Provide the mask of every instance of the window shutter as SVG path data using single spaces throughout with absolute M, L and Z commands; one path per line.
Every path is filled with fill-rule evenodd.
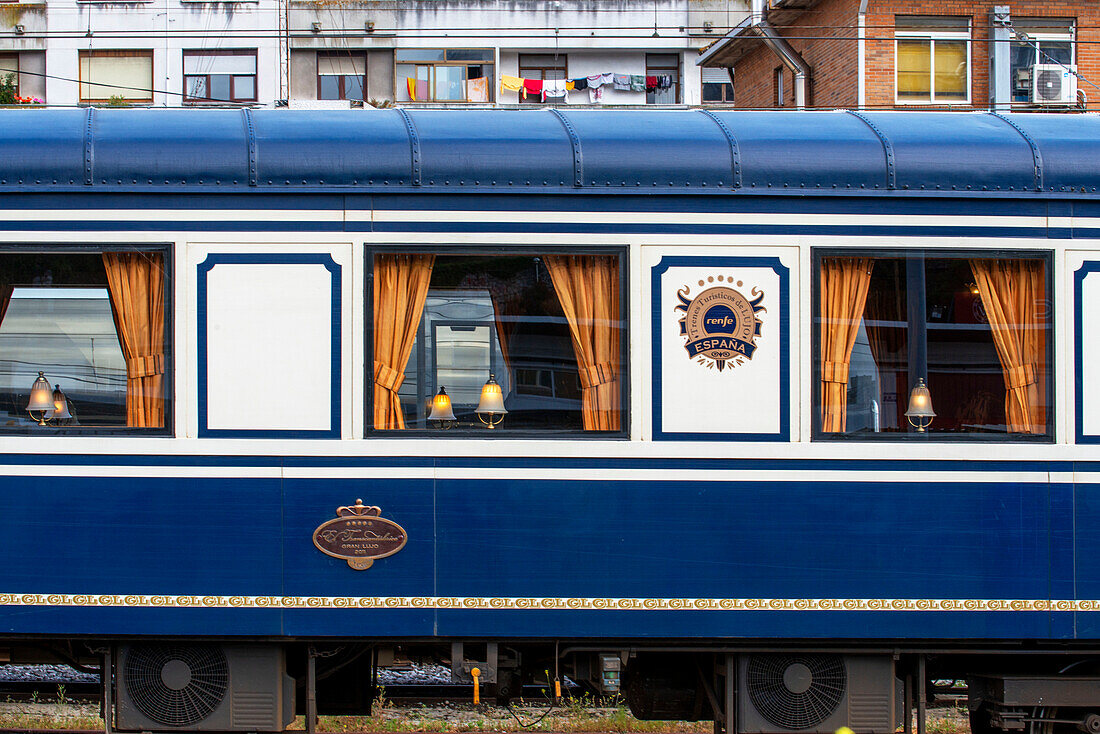
M 732 84 L 732 69 L 717 67 L 715 68 L 707 67 L 700 70 L 702 83 L 707 83 Z

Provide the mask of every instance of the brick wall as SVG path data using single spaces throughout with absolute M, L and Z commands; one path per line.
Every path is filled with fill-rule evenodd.
M 995 0 L 987 2 L 964 2 L 960 0 L 869 0 L 866 16 L 866 104 L 868 108 L 941 109 L 986 109 L 989 103 L 989 53 L 990 19 L 993 5 L 1009 4 L 1012 18 L 1024 25 L 1026 17 L 1071 18 L 1077 21 L 1075 58 L 1080 75 L 1100 86 L 1100 4 L 1035 0 L 1012 3 Z M 894 26 L 896 15 L 962 16 L 971 18 L 970 105 L 895 105 Z M 810 106 L 822 108 L 857 106 L 857 22 L 858 0 L 825 0 L 778 30 L 811 66 Z M 771 50 L 761 44 L 735 67 L 735 103 L 738 108 L 773 108 L 774 70 L 780 60 Z M 1100 91 L 1081 80 L 1079 86 L 1089 98 L 1089 110 L 1100 110 Z M 787 105 L 793 104 L 792 86 L 788 72 Z

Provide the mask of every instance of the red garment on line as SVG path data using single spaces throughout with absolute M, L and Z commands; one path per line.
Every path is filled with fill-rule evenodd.
M 530 79 L 525 79 L 523 81 L 526 94 L 533 94 L 541 97 L 543 89 L 543 81 L 540 79 L 536 80 Z

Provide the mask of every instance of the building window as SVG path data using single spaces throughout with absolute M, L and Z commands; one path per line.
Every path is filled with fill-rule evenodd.
M 255 48 L 241 50 L 183 51 L 185 103 L 220 103 L 253 102 L 257 100 L 257 61 Z
M 896 102 L 901 103 L 942 103 L 951 104 L 970 103 L 970 18 L 897 16 L 895 22 L 896 68 Z
M 646 71 L 647 81 L 646 104 L 676 104 L 680 102 L 679 88 L 680 72 L 679 68 L 680 58 L 678 54 L 646 54 Z M 655 80 L 658 84 L 654 87 L 649 86 L 649 82 Z
M 1013 29 L 1016 35 L 1011 44 L 1011 55 L 1010 59 L 1013 90 L 1013 102 L 1030 102 L 1031 84 L 1031 67 L 1036 64 L 1055 64 L 1068 66 L 1074 64 L 1075 26 L 1073 19 L 1014 18 Z
M 376 252 L 371 256 L 373 318 L 369 343 L 373 349 L 372 394 L 367 421 L 378 432 L 430 432 L 434 435 L 486 435 L 486 421 L 498 423 L 492 435 L 535 433 L 591 433 L 604 436 L 624 433 L 626 396 L 625 257 L 619 250 L 531 254 L 448 254 L 425 252 Z M 477 413 L 490 376 L 499 387 L 505 413 Z M 432 418 L 433 401 L 447 395 L 455 420 Z
M 1052 436 L 1052 322 L 1050 258 L 1046 253 L 910 251 L 881 252 L 815 252 L 815 390 L 815 438 L 859 437 L 1000 438 L 1049 440 Z M 906 417 L 913 389 L 922 381 L 928 387 L 935 416 L 922 433 Z
M 785 105 L 785 99 L 784 68 L 781 66 L 775 68 L 773 72 L 773 104 L 777 107 L 781 107 Z
M 19 84 L 20 80 L 19 73 L 19 54 L 0 54 L 0 78 L 6 79 L 10 76 L 14 86 L 14 96 L 19 97 Z
M 520 54 L 518 62 L 518 73 L 520 78 L 527 80 L 557 81 L 567 79 L 567 55 L 541 54 Z M 539 103 L 543 100 L 539 95 L 529 94 L 525 96 L 521 93 L 519 97 L 520 103 Z M 550 99 L 549 101 L 562 101 L 559 99 Z
M 405 49 L 395 51 L 396 102 L 445 102 L 452 103 L 493 101 L 491 80 L 494 76 L 494 52 L 490 49 Z
M 701 75 L 702 86 L 701 95 L 703 104 L 734 104 L 734 86 L 732 82 L 732 69 L 720 68 L 701 68 Z
M 153 103 L 153 50 L 93 50 L 95 51 L 79 51 L 80 103 L 99 103 L 108 102 L 113 98 L 132 103 Z
M 170 375 L 169 280 L 166 271 L 167 249 L 99 250 L 84 248 L 70 252 L 30 254 L 9 249 L 0 251 L 0 431 L 28 432 L 35 435 L 113 430 L 164 434 L 169 422 Z M 54 402 L 51 409 L 28 411 L 32 388 L 40 374 L 48 384 Z
M 318 100 L 364 100 L 366 87 L 366 57 L 365 53 L 345 52 L 318 52 L 317 57 L 318 79 L 317 84 Z

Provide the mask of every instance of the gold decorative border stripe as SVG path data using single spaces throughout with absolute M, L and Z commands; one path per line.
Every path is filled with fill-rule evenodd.
M 924 599 L 852 598 L 786 599 L 764 598 L 586 598 L 564 597 L 457 597 L 397 596 L 377 597 L 158 595 L 0 594 L 0 606 L 38 607 L 174 608 L 346 609 L 524 610 L 649 611 L 799 611 L 990 612 L 1043 611 L 1069 612 L 1100 611 L 1100 600 L 988 599 Z

